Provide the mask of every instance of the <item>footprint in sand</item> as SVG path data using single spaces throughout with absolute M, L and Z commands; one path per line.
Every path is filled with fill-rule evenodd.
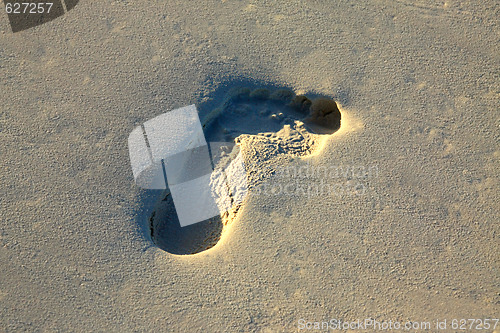
M 221 142 L 236 143 L 235 150 L 239 149 L 242 153 L 247 174 L 247 182 L 249 190 L 266 180 L 274 173 L 277 166 L 294 157 L 309 155 L 317 149 L 324 135 L 330 135 L 340 128 L 341 114 L 334 100 L 326 98 L 311 99 L 302 95 L 297 95 L 289 90 L 276 90 L 239 88 L 232 91 L 220 106 L 208 114 L 202 122 L 204 132 L 207 142 Z M 199 253 L 215 246 L 220 239 L 223 230 L 236 216 L 240 205 L 221 215 L 189 226 L 181 227 L 177 216 L 172 197 L 168 188 L 156 206 L 149 220 L 151 236 L 156 245 L 169 253 L 182 255 Z

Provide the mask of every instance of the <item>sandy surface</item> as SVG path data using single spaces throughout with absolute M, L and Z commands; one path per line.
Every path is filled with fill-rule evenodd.
M 499 275 L 499 75 L 500 61 L 498 17 L 500 9 L 497 1 L 436 1 L 382 0 L 365 3 L 349 1 L 214 1 L 190 3 L 183 1 L 84 1 L 60 19 L 13 35 L 3 12 L 0 16 L 0 220 L 0 331 L 75 332 L 103 331 L 234 332 L 294 332 L 300 319 L 311 321 L 374 319 L 422 322 L 458 318 L 496 318 L 500 317 Z M 356 174 L 338 177 L 308 177 L 291 181 L 308 184 L 363 184 L 366 192 L 318 195 L 250 195 L 217 246 L 194 256 L 174 256 L 155 247 L 148 238 L 145 217 L 159 194 L 139 190 L 133 182 L 126 139 L 136 125 L 174 108 L 195 103 L 207 112 L 229 87 L 240 83 L 288 87 L 298 93 L 324 94 L 336 98 L 343 107 L 342 129 L 327 139 L 316 156 L 288 161 L 283 167 L 370 167 L 377 172 L 360 179 Z M 272 177 L 273 185 L 290 183 L 290 177 Z

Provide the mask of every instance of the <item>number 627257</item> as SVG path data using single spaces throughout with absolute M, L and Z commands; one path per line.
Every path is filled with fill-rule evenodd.
M 19 3 L 14 3 L 6 2 L 5 7 L 7 14 L 37 14 L 50 13 L 53 3 L 48 2 L 44 3 L 31 3 L 27 2 Z

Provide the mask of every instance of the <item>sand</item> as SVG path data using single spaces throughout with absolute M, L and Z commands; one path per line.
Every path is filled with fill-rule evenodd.
M 430 322 L 447 320 L 448 331 L 454 318 L 498 318 L 500 314 L 499 281 L 499 74 L 499 5 L 494 1 L 371 1 L 367 3 L 347 1 L 214 1 L 191 3 L 183 1 L 83 1 L 61 18 L 26 31 L 12 34 L 5 13 L 0 20 L 0 192 L 0 332 L 63 332 L 296 332 L 304 322 L 319 322 L 331 319 Z M 134 184 L 126 140 L 133 128 L 166 111 L 195 103 L 204 115 L 217 106 L 233 86 L 290 88 L 297 94 L 332 96 L 341 106 L 342 128 L 323 141 L 317 154 L 268 162 L 276 170 L 289 170 L 292 174 L 275 173 L 257 187 L 289 190 L 278 194 L 253 189 L 215 247 L 195 255 L 173 255 L 156 247 L 149 238 L 147 220 L 162 191 L 143 191 Z

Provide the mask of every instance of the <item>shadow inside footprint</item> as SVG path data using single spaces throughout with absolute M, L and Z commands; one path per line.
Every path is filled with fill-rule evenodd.
M 220 240 L 223 225 L 220 215 L 201 222 L 183 227 L 181 227 L 173 202 L 172 196 L 168 193 L 156 206 L 150 218 L 150 227 L 151 237 L 157 246 L 170 253 L 179 255 L 199 253 L 214 246 Z
M 236 142 L 241 134 L 256 135 L 262 133 L 277 133 L 286 126 L 293 127 L 297 125 L 304 132 L 311 134 L 332 134 L 340 128 L 341 116 L 340 112 L 335 101 L 322 97 L 311 99 L 302 95 L 297 95 L 289 89 L 278 89 L 271 91 L 267 89 L 259 89 L 239 88 L 231 91 L 221 105 L 212 111 L 207 113 L 202 122 L 204 134 L 207 142 Z M 153 213 L 150 218 L 150 230 L 152 239 L 158 247 L 172 254 L 193 254 L 201 252 L 215 246 L 220 239 L 223 228 L 223 219 L 219 216 L 181 228 L 175 209 L 172 197 L 167 189 L 162 198 L 157 204 Z M 299 155 L 305 155 L 311 152 L 302 150 Z M 287 149 L 279 149 L 279 153 L 287 153 Z
M 340 128 L 341 114 L 335 101 L 325 98 L 310 99 L 303 95 L 297 95 L 288 89 L 279 89 L 271 92 L 267 89 L 258 89 L 240 88 L 232 91 L 222 106 L 209 113 L 203 122 L 205 135 L 209 141 L 234 141 L 240 134 L 256 134 L 268 132 L 277 132 L 286 125 L 294 125 L 295 121 L 302 121 L 311 133 L 322 134 L 331 134 Z

